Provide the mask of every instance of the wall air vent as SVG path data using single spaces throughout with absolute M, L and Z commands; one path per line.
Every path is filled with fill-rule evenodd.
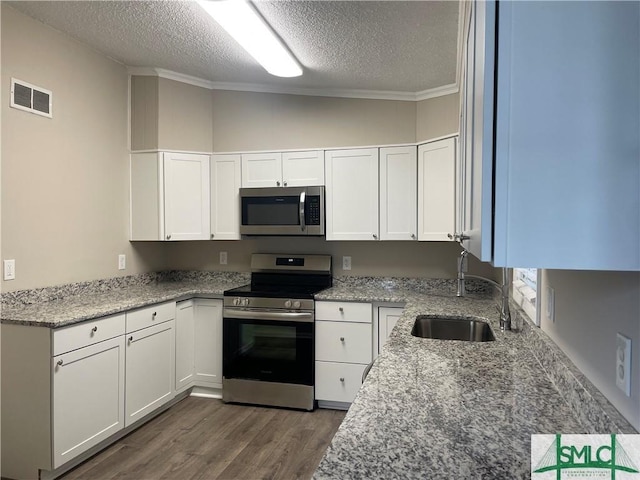
M 46 117 L 52 118 L 52 92 L 20 80 L 13 78 L 11 80 L 11 100 L 10 105 L 11 107 Z

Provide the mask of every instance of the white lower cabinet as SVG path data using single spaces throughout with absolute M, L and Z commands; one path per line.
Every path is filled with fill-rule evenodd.
M 403 307 L 378 307 L 378 352 L 382 351 L 383 346 L 387 341 L 391 332 L 402 315 L 403 311 Z
M 330 402 L 321 406 L 345 407 L 353 401 L 362 383 L 362 373 L 372 359 L 372 305 L 368 303 L 340 302 L 316 302 L 316 334 L 315 347 L 316 351 L 315 374 L 315 398 L 320 402 Z
M 194 379 L 195 385 L 207 387 L 222 388 L 222 316 L 223 304 L 222 300 L 212 299 L 195 299 L 195 328 L 194 333 L 195 337 L 194 354 Z
M 195 359 L 194 338 L 195 340 L 195 313 L 194 300 L 188 300 L 177 303 L 176 308 L 175 339 L 175 391 L 179 392 L 187 389 L 193 385 L 195 373 L 194 371 Z
M 125 426 L 128 426 L 169 401 L 175 396 L 175 320 L 171 320 L 133 332 L 127 332 L 126 347 Z
M 193 299 L 184 301 L 178 303 L 176 309 L 176 359 L 175 386 L 177 393 L 195 386 L 222 389 L 222 300 L 212 299 Z
M 52 426 L 53 448 L 53 468 L 57 468 L 76 456 L 104 440 L 124 427 L 124 394 L 125 372 L 124 321 L 121 321 L 122 329 L 119 336 L 52 357 Z

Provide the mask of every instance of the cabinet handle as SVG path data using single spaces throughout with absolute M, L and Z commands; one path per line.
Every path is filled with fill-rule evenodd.
M 96 327 L 95 325 L 91 330 L 92 333 L 96 333 L 98 329 L 97 325 Z
M 157 312 L 153 312 L 152 315 L 152 320 L 155 320 L 157 315 Z
M 416 235 L 412 233 L 410 236 L 413 240 L 414 239 L 416 238 Z
M 212 232 L 211 237 L 211 239 L 214 239 L 214 235 L 215 236 Z
M 169 240 L 171 239 L 171 235 L 170 234 L 166 236 L 166 239 Z
M 460 242 L 470 239 L 470 236 L 464 235 L 463 233 L 461 234 L 456 234 L 458 233 L 450 234 L 450 233 L 446 235 L 449 239 Z
M 340 382 L 344 383 L 345 379 L 344 377 L 340 377 Z
M 63 364 L 63 359 L 61 359 L 57 361 L 56 365 L 58 366 L 62 366 Z
M 344 343 L 345 339 L 344 337 L 340 337 L 340 341 Z
M 378 237 L 374 232 L 373 237 L 375 239 L 379 238 Z
M 280 185 L 280 181 L 277 181 L 276 184 L 279 188 Z
M 343 307 L 339 307 L 339 312 L 344 313 L 344 311 Z
M 130 343 L 133 342 L 133 336 L 130 336 L 128 339 L 129 344 Z
M 287 182 L 286 181 L 283 183 L 284 187 L 288 186 L 287 185 Z

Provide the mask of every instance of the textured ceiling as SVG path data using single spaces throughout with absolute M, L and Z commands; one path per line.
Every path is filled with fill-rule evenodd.
M 74 37 L 127 66 L 158 68 L 214 82 L 263 85 L 285 89 L 310 89 L 330 92 L 351 90 L 414 93 L 454 84 L 456 80 L 458 25 L 458 1 L 287 1 L 255 1 L 255 6 L 270 25 L 275 29 L 304 68 L 304 76 L 290 79 L 272 77 L 234 42 L 195 2 L 169 1 L 50 1 L 6 2 L 20 11 Z

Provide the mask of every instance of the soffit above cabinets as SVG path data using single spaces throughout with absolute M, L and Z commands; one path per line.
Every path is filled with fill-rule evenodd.
M 255 7 L 280 36 L 303 66 L 304 75 L 296 78 L 271 77 L 194 2 L 170 1 L 55 1 L 5 2 L 23 13 L 73 37 L 138 72 L 155 68 L 155 74 L 198 81 L 211 88 L 219 88 L 303 94 L 415 100 L 457 91 L 459 1 L 312 1 L 272 0 L 254 2 Z

